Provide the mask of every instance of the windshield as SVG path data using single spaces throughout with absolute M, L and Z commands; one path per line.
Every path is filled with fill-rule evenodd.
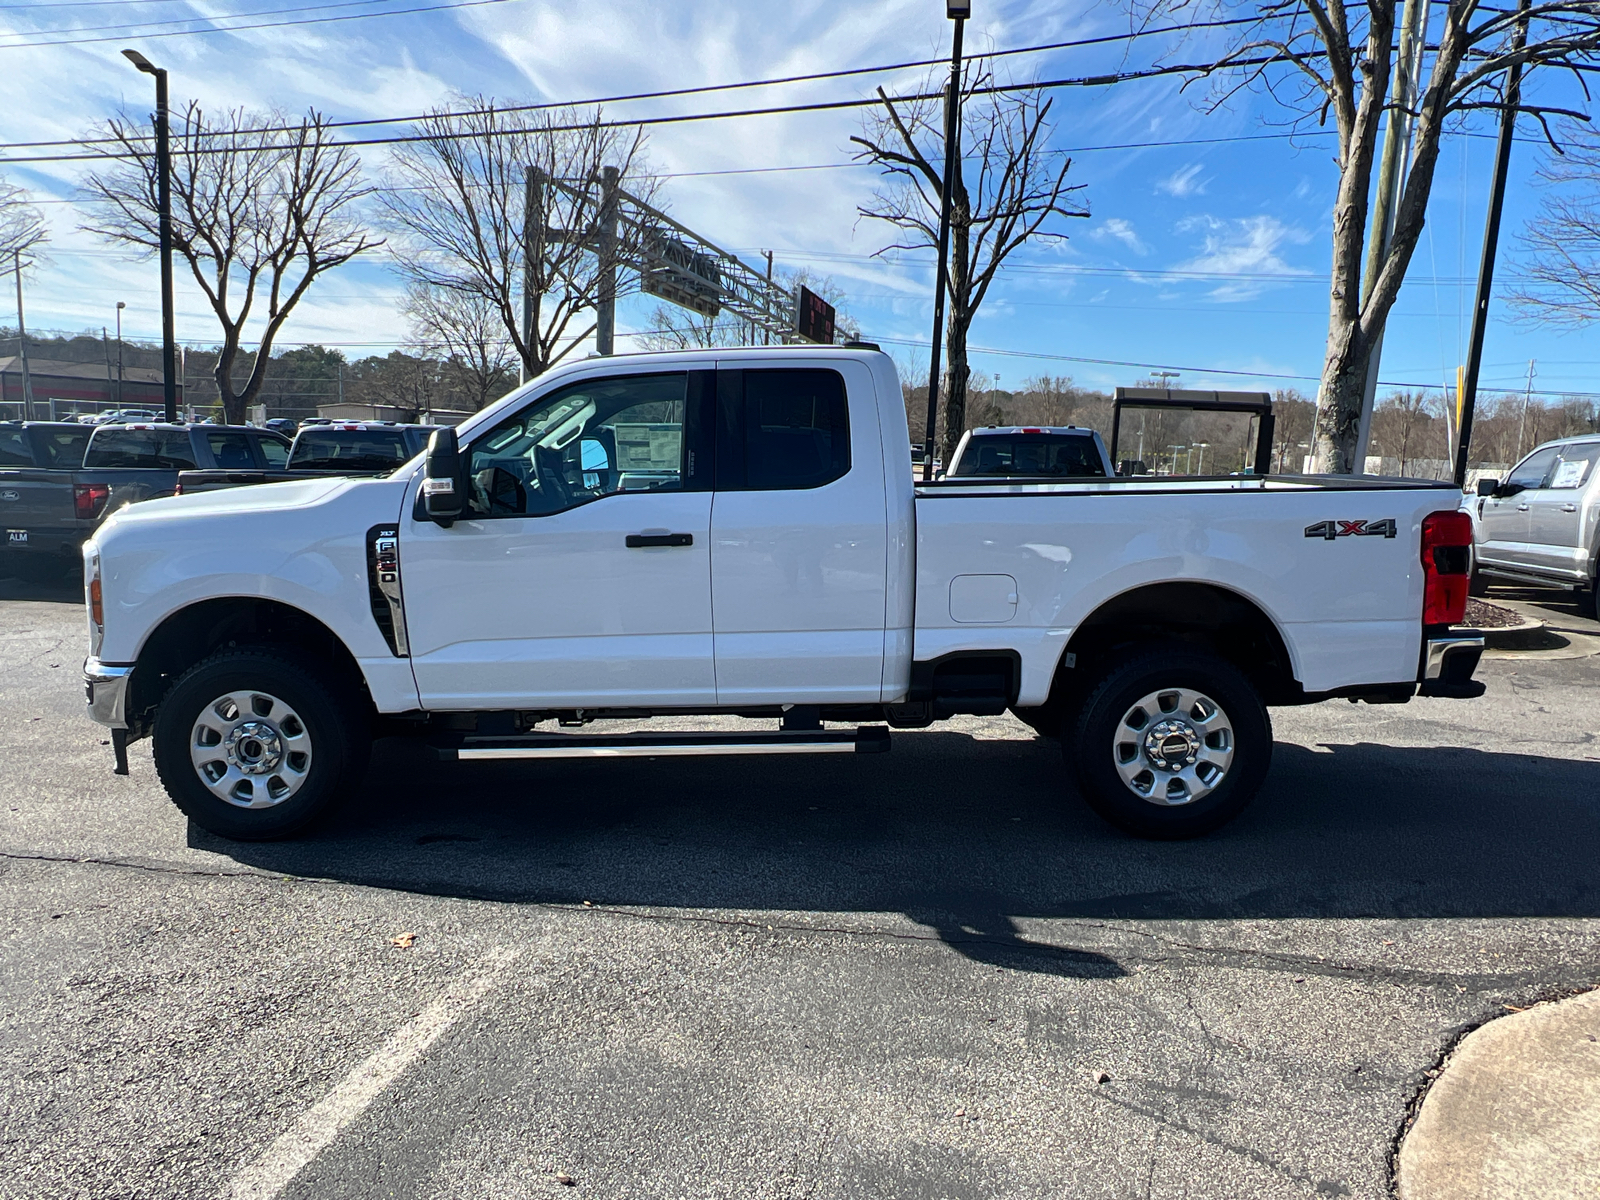
M 373 472 L 392 470 L 412 457 L 413 453 L 407 446 L 403 432 L 399 430 L 334 430 L 323 428 L 303 429 L 296 439 L 289 457 L 289 468 L 295 469 Z
M 52 426 L 41 431 L 42 435 L 38 440 L 48 459 L 48 466 L 57 469 L 75 469 L 81 466 L 92 430 L 88 427 L 66 427 Z
M 1035 435 L 975 436 L 971 438 L 951 474 L 956 476 L 1105 477 L 1105 470 L 1099 451 L 1092 437 L 1080 435 Z

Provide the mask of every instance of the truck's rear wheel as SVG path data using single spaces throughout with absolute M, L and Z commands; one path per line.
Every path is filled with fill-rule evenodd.
M 310 660 L 272 648 L 240 648 L 221 651 L 193 667 L 178 680 L 161 704 L 154 730 L 154 759 L 159 777 L 172 800 L 185 814 L 208 831 L 234 840 L 264 840 L 286 837 L 308 826 L 360 780 L 370 749 L 369 724 L 352 689 L 341 686 Z
M 1086 801 L 1107 821 L 1136 836 L 1169 839 L 1199 836 L 1220 827 L 1248 806 L 1265 777 L 1272 751 L 1272 732 L 1266 711 L 1250 682 L 1228 662 L 1183 646 L 1139 652 L 1113 665 L 1090 692 L 1062 744 Z

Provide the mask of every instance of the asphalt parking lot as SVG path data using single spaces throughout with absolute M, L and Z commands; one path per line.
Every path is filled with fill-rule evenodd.
M 0 581 L 0 1196 L 7 1197 L 1007 1197 L 1387 1197 L 1392 1147 L 1426 1074 L 1463 1030 L 1529 1000 L 1600 983 L 1600 665 L 1580 631 L 1566 651 L 1487 660 L 1483 700 L 1275 710 L 1276 759 L 1264 794 L 1237 823 L 1203 841 L 1173 845 L 1136 842 L 1102 825 L 1066 788 L 1058 748 L 1006 717 L 901 734 L 887 757 L 444 765 L 405 745 L 382 743 L 364 788 L 327 827 L 290 844 L 234 846 L 189 827 L 157 787 L 146 742 L 133 747 L 131 777 L 112 776 L 110 749 L 82 715 L 83 618 L 75 592 Z

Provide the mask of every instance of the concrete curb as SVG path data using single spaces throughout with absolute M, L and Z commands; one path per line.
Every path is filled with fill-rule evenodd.
M 1463 1039 L 1424 1098 L 1398 1155 L 1397 1188 L 1400 1200 L 1590 1200 L 1600 1194 L 1600 990 L 1540 1006 L 1486 1024 Z

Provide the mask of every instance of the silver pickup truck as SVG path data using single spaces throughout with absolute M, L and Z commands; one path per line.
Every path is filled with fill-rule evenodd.
M 1600 549 L 1600 437 L 1592 434 L 1547 443 L 1536 448 L 1503 479 L 1483 478 L 1478 481 L 1475 505 L 1474 575 L 1583 591 L 1588 614 L 1600 616 L 1600 579 L 1597 575 L 1597 555 Z

